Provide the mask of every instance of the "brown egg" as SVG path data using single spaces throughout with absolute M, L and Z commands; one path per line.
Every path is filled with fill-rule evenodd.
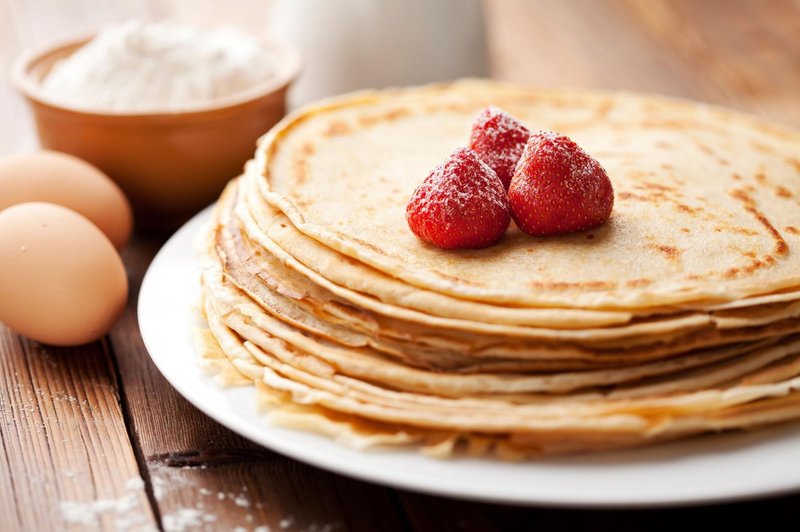
M 0 210 L 21 203 L 38 201 L 58 204 L 80 213 L 100 228 L 118 249 L 124 246 L 130 236 L 132 228 L 132 215 L 130 206 L 121 189 L 102 172 L 87 162 L 67 154 L 51 151 L 43 151 L 37 153 L 14 155 L 0 159 Z
M 57 345 L 79 345 L 93 341 L 105 334 L 115 322 L 125 307 L 128 291 L 127 276 L 121 259 L 108 238 L 89 220 L 76 212 L 54 204 L 37 202 L 15 205 L 0 212 L 0 320 L 16 331 L 37 341 Z

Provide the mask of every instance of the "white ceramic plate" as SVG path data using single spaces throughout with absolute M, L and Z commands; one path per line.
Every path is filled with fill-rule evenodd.
M 495 460 L 462 458 L 445 461 L 427 458 L 412 451 L 387 450 L 363 452 L 351 450 L 321 436 L 270 426 L 257 413 L 255 391 L 251 388 L 220 389 L 197 369 L 191 331 L 198 321 L 191 307 L 198 301 L 199 277 L 194 258 L 194 236 L 210 215 L 208 208 L 180 229 L 157 254 L 144 279 L 139 298 L 139 324 L 144 341 L 155 364 L 171 384 L 197 408 L 235 432 L 284 455 L 341 474 L 381 484 L 435 494 L 495 502 L 565 506 L 656 506 L 708 503 L 777 494 L 800 489 L 800 424 L 786 425 L 756 432 L 720 435 L 638 450 L 586 456 L 551 458 L 520 463 L 503 463 Z

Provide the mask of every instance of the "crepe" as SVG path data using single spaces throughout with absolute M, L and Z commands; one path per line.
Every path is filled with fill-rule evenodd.
M 358 94 L 323 102 L 289 116 L 265 136 L 256 154 L 259 186 L 265 200 L 285 213 L 297 229 L 328 247 L 409 284 L 464 299 L 523 306 L 559 306 L 584 309 L 641 308 L 711 300 L 719 302 L 800 286 L 800 255 L 791 251 L 800 241 L 800 179 L 800 134 L 733 111 L 677 100 L 632 94 L 534 90 L 469 80 L 451 85 Z M 421 243 L 405 226 L 405 205 L 412 191 L 434 166 L 465 142 L 474 116 L 486 105 L 498 105 L 534 129 L 552 129 L 568 135 L 603 164 L 615 187 L 615 206 L 610 221 L 593 231 L 536 240 L 512 227 L 498 244 L 483 250 L 444 251 Z
M 591 452 L 649 444 L 711 432 L 748 428 L 800 418 L 800 273 L 792 248 L 800 231 L 797 208 L 799 135 L 731 111 L 642 95 L 533 90 L 472 81 L 448 85 L 356 94 L 313 105 L 290 116 L 263 138 L 244 175 L 228 184 L 198 242 L 207 328 L 197 332 L 199 364 L 221 384 L 255 386 L 268 421 L 322 433 L 354 447 L 410 446 L 432 456 L 447 457 L 462 453 L 516 459 L 555 453 Z M 557 129 L 572 136 L 607 168 L 618 198 L 611 220 L 599 229 L 562 237 L 532 238 L 512 228 L 498 245 L 482 250 L 441 251 L 421 242 L 406 228 L 403 208 L 413 187 L 453 148 L 465 142 L 472 116 L 488 104 L 499 105 L 533 127 Z
M 244 338 L 275 354 L 279 353 L 288 358 L 308 361 L 315 357 L 315 365 L 325 373 L 339 371 L 397 388 L 449 396 L 534 393 L 562 393 L 584 388 L 621 384 L 663 374 L 692 370 L 699 366 L 715 365 L 714 370 L 723 370 L 716 380 L 722 382 L 737 376 L 726 371 L 732 363 L 748 370 L 755 357 L 757 366 L 773 363 L 772 354 L 759 357 L 746 356 L 774 346 L 778 338 L 736 345 L 726 348 L 698 352 L 676 359 L 624 368 L 567 373 L 537 375 L 528 373 L 491 374 L 484 371 L 477 375 L 445 373 L 418 369 L 393 361 L 370 349 L 339 346 L 322 338 L 300 333 L 266 313 L 230 284 L 226 283 L 221 271 L 209 267 L 205 279 L 207 289 L 206 307 Z M 787 337 L 784 341 L 787 345 L 778 350 L 784 357 L 794 344 Z
M 249 237 L 254 238 L 271 252 L 268 256 L 256 257 L 246 249 L 246 244 L 240 244 L 240 260 L 252 263 L 262 277 L 266 276 L 278 283 L 291 278 L 300 284 L 305 281 L 296 281 L 297 272 L 312 280 L 328 286 L 345 300 L 391 318 L 402 318 L 407 321 L 402 327 L 406 330 L 415 328 L 408 321 L 429 327 L 429 331 L 448 328 L 490 334 L 554 340 L 585 342 L 605 341 L 607 345 L 631 345 L 649 335 L 657 335 L 662 342 L 676 333 L 711 327 L 730 328 L 762 325 L 785 319 L 797 317 L 800 313 L 800 303 L 793 299 L 784 302 L 762 304 L 746 309 L 699 310 L 693 313 L 674 309 L 672 314 L 648 319 L 638 319 L 628 316 L 629 321 L 618 326 L 594 327 L 586 326 L 578 330 L 563 330 L 559 328 L 488 325 L 481 321 L 444 319 L 418 312 L 410 312 L 399 303 L 389 304 L 383 296 L 379 301 L 370 301 L 357 291 L 333 285 L 331 280 L 323 277 L 310 266 L 328 260 L 346 260 L 331 250 L 326 250 L 327 257 L 320 261 L 320 254 L 305 255 L 292 243 L 299 238 L 276 241 L 271 239 L 273 227 L 281 227 L 280 231 L 290 231 L 290 225 L 282 215 L 266 208 L 257 210 L 262 225 L 257 225 L 247 208 L 238 210 L 238 216 L 248 227 Z M 316 289 L 313 293 L 294 290 L 305 298 L 317 298 L 329 302 L 335 300 L 333 293 L 306 281 L 305 285 Z M 349 279 L 362 279 L 355 270 L 358 265 L 352 265 L 354 269 L 341 268 L 342 272 L 335 277 L 345 282 Z M 557 316 L 559 312 L 571 313 L 574 309 L 530 309 Z M 238 229 L 235 224 L 228 227 L 231 238 L 241 240 Z M 373 324 L 378 318 L 372 313 L 368 318 Z M 622 344 L 613 344 L 613 340 L 626 339 Z M 268 224 L 270 228 L 265 234 L 261 228 Z M 223 224 L 229 223 L 223 212 Z M 448 309 L 454 305 L 447 301 Z
M 262 385 L 259 389 L 270 396 L 271 408 L 280 414 L 272 418 L 294 426 L 298 421 L 294 414 L 298 412 L 309 430 L 342 430 L 352 439 L 351 425 L 360 427 L 365 437 L 372 437 L 371 444 L 361 439 L 358 446 L 405 444 L 412 442 L 435 441 L 446 436 L 453 445 L 438 450 L 442 456 L 450 456 L 456 441 L 485 440 L 484 452 L 496 451 L 498 444 L 511 442 L 519 454 L 504 457 L 609 449 L 662 441 L 708 431 L 778 422 L 800 415 L 800 378 L 770 371 L 755 371 L 751 381 L 771 373 L 785 379 L 754 383 L 738 382 L 722 390 L 704 390 L 658 396 L 646 394 L 644 398 L 612 397 L 604 401 L 596 400 L 580 401 L 570 395 L 554 401 L 529 400 L 524 404 L 494 399 L 466 398 L 451 399 L 393 391 L 329 372 L 326 364 L 316 364 L 307 354 L 289 364 L 239 337 L 224 325 L 212 306 L 207 306 L 210 328 L 235 367 Z M 779 361 L 787 352 L 800 348 L 800 339 L 790 344 L 761 351 Z M 309 406 L 317 406 L 314 419 L 306 416 Z M 369 430 L 369 423 L 377 423 L 380 428 Z M 793 357 L 795 371 L 800 369 Z

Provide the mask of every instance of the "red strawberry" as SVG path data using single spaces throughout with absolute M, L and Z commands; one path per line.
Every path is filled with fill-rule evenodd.
M 517 163 L 522 153 L 530 134 L 529 130 L 517 120 L 497 107 L 491 106 L 486 108 L 478 115 L 473 123 L 470 141 L 470 148 L 475 151 L 479 158 L 495 171 L 507 190 Z
M 471 149 L 459 148 L 432 171 L 413 193 L 407 205 L 406 214 L 408 225 L 415 234 L 423 240 L 444 249 L 477 248 L 489 246 L 501 238 L 510 223 L 510 216 L 505 189 L 494 171 L 481 161 Z
M 520 229 L 534 236 L 556 235 L 585 230 L 601 225 L 609 218 L 614 202 L 613 188 L 606 172 L 599 163 L 568 137 L 551 132 L 541 132 L 532 135 L 526 145 L 511 182 L 508 195 L 513 218 Z

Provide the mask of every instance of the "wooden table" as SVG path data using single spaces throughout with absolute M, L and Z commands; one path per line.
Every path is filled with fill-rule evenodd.
M 132 285 L 128 311 L 106 339 L 84 347 L 68 349 L 39 345 L 0 326 L 0 531 L 86 529 L 222 529 L 331 531 L 336 530 L 494 530 L 543 528 L 642 529 L 745 524 L 767 527 L 771 520 L 792 522 L 800 497 L 794 496 L 728 505 L 653 511 L 597 511 L 520 508 L 455 501 L 370 485 L 309 467 L 248 442 L 213 422 L 182 399 L 159 374 L 147 355 L 138 331 L 136 307 L 139 282 L 163 239 L 139 235 L 123 253 Z M 650 91 L 726 104 L 800 127 L 800 2 L 791 0 L 607 0 L 487 1 L 492 69 L 497 78 L 549 86 L 586 86 Z M 172 15 L 192 21 L 240 24 L 255 32 L 263 27 L 265 2 L 247 0 L 225 3 L 208 0 L 73 0 L 0 0 L 0 66 L 4 70 L 20 48 L 131 17 L 150 18 Z M 34 148 L 36 143 L 27 109 L 4 81 L 0 86 L 0 154 Z

